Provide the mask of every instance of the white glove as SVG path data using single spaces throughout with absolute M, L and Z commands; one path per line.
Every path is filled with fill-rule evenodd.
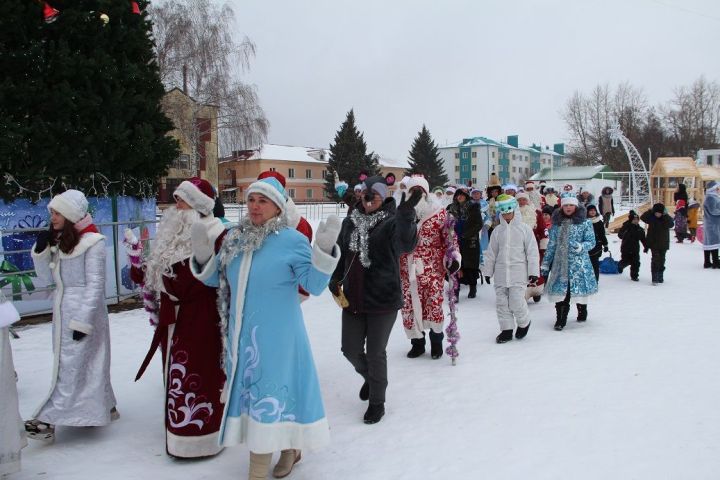
M 325 253 L 331 255 L 341 229 L 341 222 L 338 216 L 334 215 L 330 215 L 326 221 L 321 221 L 318 227 L 318 229 L 315 235 L 315 244 Z
M 133 266 L 139 267 L 141 264 L 141 260 L 143 245 L 139 241 L 130 228 L 126 228 L 124 232 L 124 238 L 123 243 L 129 257 L 130 261 Z
M 191 226 L 191 238 L 192 252 L 196 262 L 201 266 L 205 265 L 212 256 L 213 250 L 210 241 L 206 224 L 204 222 L 198 221 Z

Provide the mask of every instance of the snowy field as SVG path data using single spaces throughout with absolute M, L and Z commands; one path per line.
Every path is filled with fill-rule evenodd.
M 449 359 L 431 360 L 428 354 L 413 360 L 405 357 L 410 346 L 398 320 L 388 346 L 389 384 L 385 418 L 374 426 L 361 423 L 366 404 L 357 398 L 362 381 L 340 352 L 340 313 L 328 292 L 303 304 L 331 428 L 332 445 L 318 452 L 305 452 L 291 479 L 602 479 L 720 479 L 720 379 L 718 361 L 720 270 L 702 270 L 702 252 L 699 244 L 671 244 L 663 286 L 650 285 L 650 256 L 643 256 L 639 283 L 631 282 L 628 275 L 601 276 L 600 292 L 589 305 L 589 322 L 578 325 L 574 306 L 565 331 L 553 331 L 554 308 L 546 299 L 529 307 L 533 324 L 526 339 L 498 346 L 493 340 L 498 332 L 492 286 L 478 286 L 478 298 L 469 301 L 464 287 L 459 305 L 460 355 L 457 366 L 451 366 Z M 110 315 L 113 354 L 112 375 L 122 419 L 105 428 L 58 428 L 56 443 L 48 446 L 31 440 L 23 455 L 23 471 L 10 479 L 241 479 L 247 477 L 248 455 L 244 446 L 232 448 L 209 460 L 178 461 L 164 454 L 162 373 L 158 356 L 138 384 L 132 381 L 153 335 L 144 313 L 138 310 Z M 12 341 L 19 382 L 21 413 L 28 419 L 48 388 L 52 365 L 50 324 L 20 329 L 21 339 Z M 619 259 L 619 241 L 610 235 L 612 250 Z

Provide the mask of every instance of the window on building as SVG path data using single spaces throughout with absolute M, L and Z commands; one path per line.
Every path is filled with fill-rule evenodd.
M 177 169 L 190 169 L 190 155 L 188 154 L 180 154 L 173 162 L 173 167 Z
M 708 155 L 707 158 L 707 165 L 713 165 L 713 157 L 712 155 Z
M 328 174 L 327 170 L 322 170 L 321 175 L 322 179 L 326 179 Z
M 309 200 L 313 198 L 313 189 L 306 189 L 306 198 Z
M 459 165 L 455 165 L 455 171 L 458 172 L 459 172 L 460 168 L 460 166 Z
M 525 167 L 525 175 L 528 175 L 529 173 L 529 168 L 527 167 Z
M 473 150 L 472 154 L 472 158 L 477 158 L 477 152 L 474 152 Z
M 514 165 L 512 168 L 512 172 L 515 173 L 516 173 L 517 169 Z
M 274 172 L 276 172 L 277 171 L 275 167 L 271 167 L 270 169 L 269 167 L 269 171 Z
M 288 171 L 288 178 L 295 178 L 295 169 L 293 168 L 289 168 Z
M 512 154 L 512 160 L 516 160 L 516 155 L 514 154 Z
M 495 164 L 491 165 L 491 171 L 494 172 L 495 172 L 495 165 L 493 165 Z
M 312 170 L 310 169 L 306 169 L 306 179 L 312 179 Z
M 495 151 L 492 151 L 491 153 L 491 157 L 494 158 L 495 158 Z
M 460 183 L 460 178 L 458 177 L 455 178 L 455 183 L 458 184 Z
M 472 183 L 475 184 L 477 183 L 477 179 L 478 178 L 474 177 L 472 178 L 471 179 Z
M 456 152 L 454 155 L 455 160 L 456 159 L 459 159 L 459 153 Z
M 294 200 L 295 196 L 295 190 L 294 188 L 290 188 L 289 190 L 288 188 L 288 195 L 289 195 L 291 199 L 292 197 Z
M 478 170 L 477 169 L 477 165 L 472 164 L 474 165 L 471 166 L 471 170 L 474 171 Z
M 462 158 L 465 159 L 469 158 L 468 157 L 468 152 L 463 152 L 462 154 Z

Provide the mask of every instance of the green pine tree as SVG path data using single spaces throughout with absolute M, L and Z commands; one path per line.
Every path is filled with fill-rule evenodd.
M 53 23 L 44 23 L 41 2 L 12 0 L 0 3 L 0 18 L 4 19 L 0 35 L 0 69 L 4 73 L 0 82 L 0 175 L 10 174 L 24 187 L 37 192 L 54 185 L 44 196 L 62 191 L 64 187 L 75 187 L 89 195 L 118 194 L 136 195 L 153 193 L 157 181 L 178 153 L 177 141 L 165 135 L 174 127 L 159 106 L 164 93 L 154 56 L 150 23 L 144 11 L 149 2 L 138 0 L 142 15 L 133 14 L 130 1 L 104 0 L 49 0 L 49 4 L 61 12 Z M 12 183 L 0 182 L 0 196 L 9 200 L 23 195 L 37 197 L 19 189 Z M 106 23 L 100 18 L 103 13 L 110 19 Z
M 328 164 L 328 172 L 326 178 L 325 190 L 330 198 L 338 200 L 334 185 L 334 174 L 337 173 L 339 179 L 348 183 L 351 190 L 357 182 L 360 172 L 365 171 L 368 176 L 379 175 L 380 171 L 378 157 L 374 152 L 367 153 L 367 146 L 362 134 L 355 125 L 354 111 L 351 109 L 347 114 L 346 118 L 334 138 L 334 144 L 330 144 L 330 156 Z
M 406 175 L 421 174 L 428 180 L 431 189 L 440 186 L 445 186 L 448 182 L 448 178 L 445 172 L 438 148 L 431 136 L 429 131 L 424 124 L 422 129 L 415 138 L 409 154 L 409 162 L 410 168 L 406 171 Z

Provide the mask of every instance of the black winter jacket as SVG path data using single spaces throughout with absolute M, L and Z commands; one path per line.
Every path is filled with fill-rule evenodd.
M 648 225 L 646 241 L 646 247 L 650 249 L 661 250 L 668 250 L 670 245 L 670 231 L 674 226 L 674 222 L 672 217 L 665 213 L 659 218 L 655 216 L 653 210 L 649 210 L 641 215 L 640 219 Z
M 341 257 L 328 285 L 331 292 L 336 292 L 339 282 L 350 305 L 345 309 L 353 313 L 388 313 L 402 308 L 402 294 L 399 261 L 400 255 L 414 250 L 417 240 L 417 230 L 414 209 L 405 212 L 396 210 L 394 198 L 387 198 L 377 212 L 385 211 L 390 215 L 374 227 L 369 234 L 368 248 L 370 265 L 367 269 L 360 263 L 360 254 L 349 249 L 351 236 L 356 227 L 349 215 L 344 219 L 337 243 L 341 250 Z M 363 204 L 359 203 L 355 207 L 360 211 L 364 211 Z
M 455 200 L 445 209 L 456 219 L 455 229 L 462 258 L 462 268 L 478 270 L 480 262 L 480 252 L 479 233 L 483 227 L 482 216 L 479 204 L 467 200 L 465 204 L 461 204 Z
M 603 225 L 602 217 L 594 217 L 599 220 L 594 221 L 590 219 L 592 224 L 595 236 L 596 242 L 594 247 L 588 252 L 591 257 L 599 257 L 602 253 L 603 247 L 608 246 L 608 241 L 605 232 L 604 223 Z
M 621 254 L 626 255 L 639 255 L 640 243 L 646 248 L 646 239 L 645 232 L 642 227 L 627 220 L 623 224 L 618 234 L 619 238 L 622 240 L 621 245 Z

